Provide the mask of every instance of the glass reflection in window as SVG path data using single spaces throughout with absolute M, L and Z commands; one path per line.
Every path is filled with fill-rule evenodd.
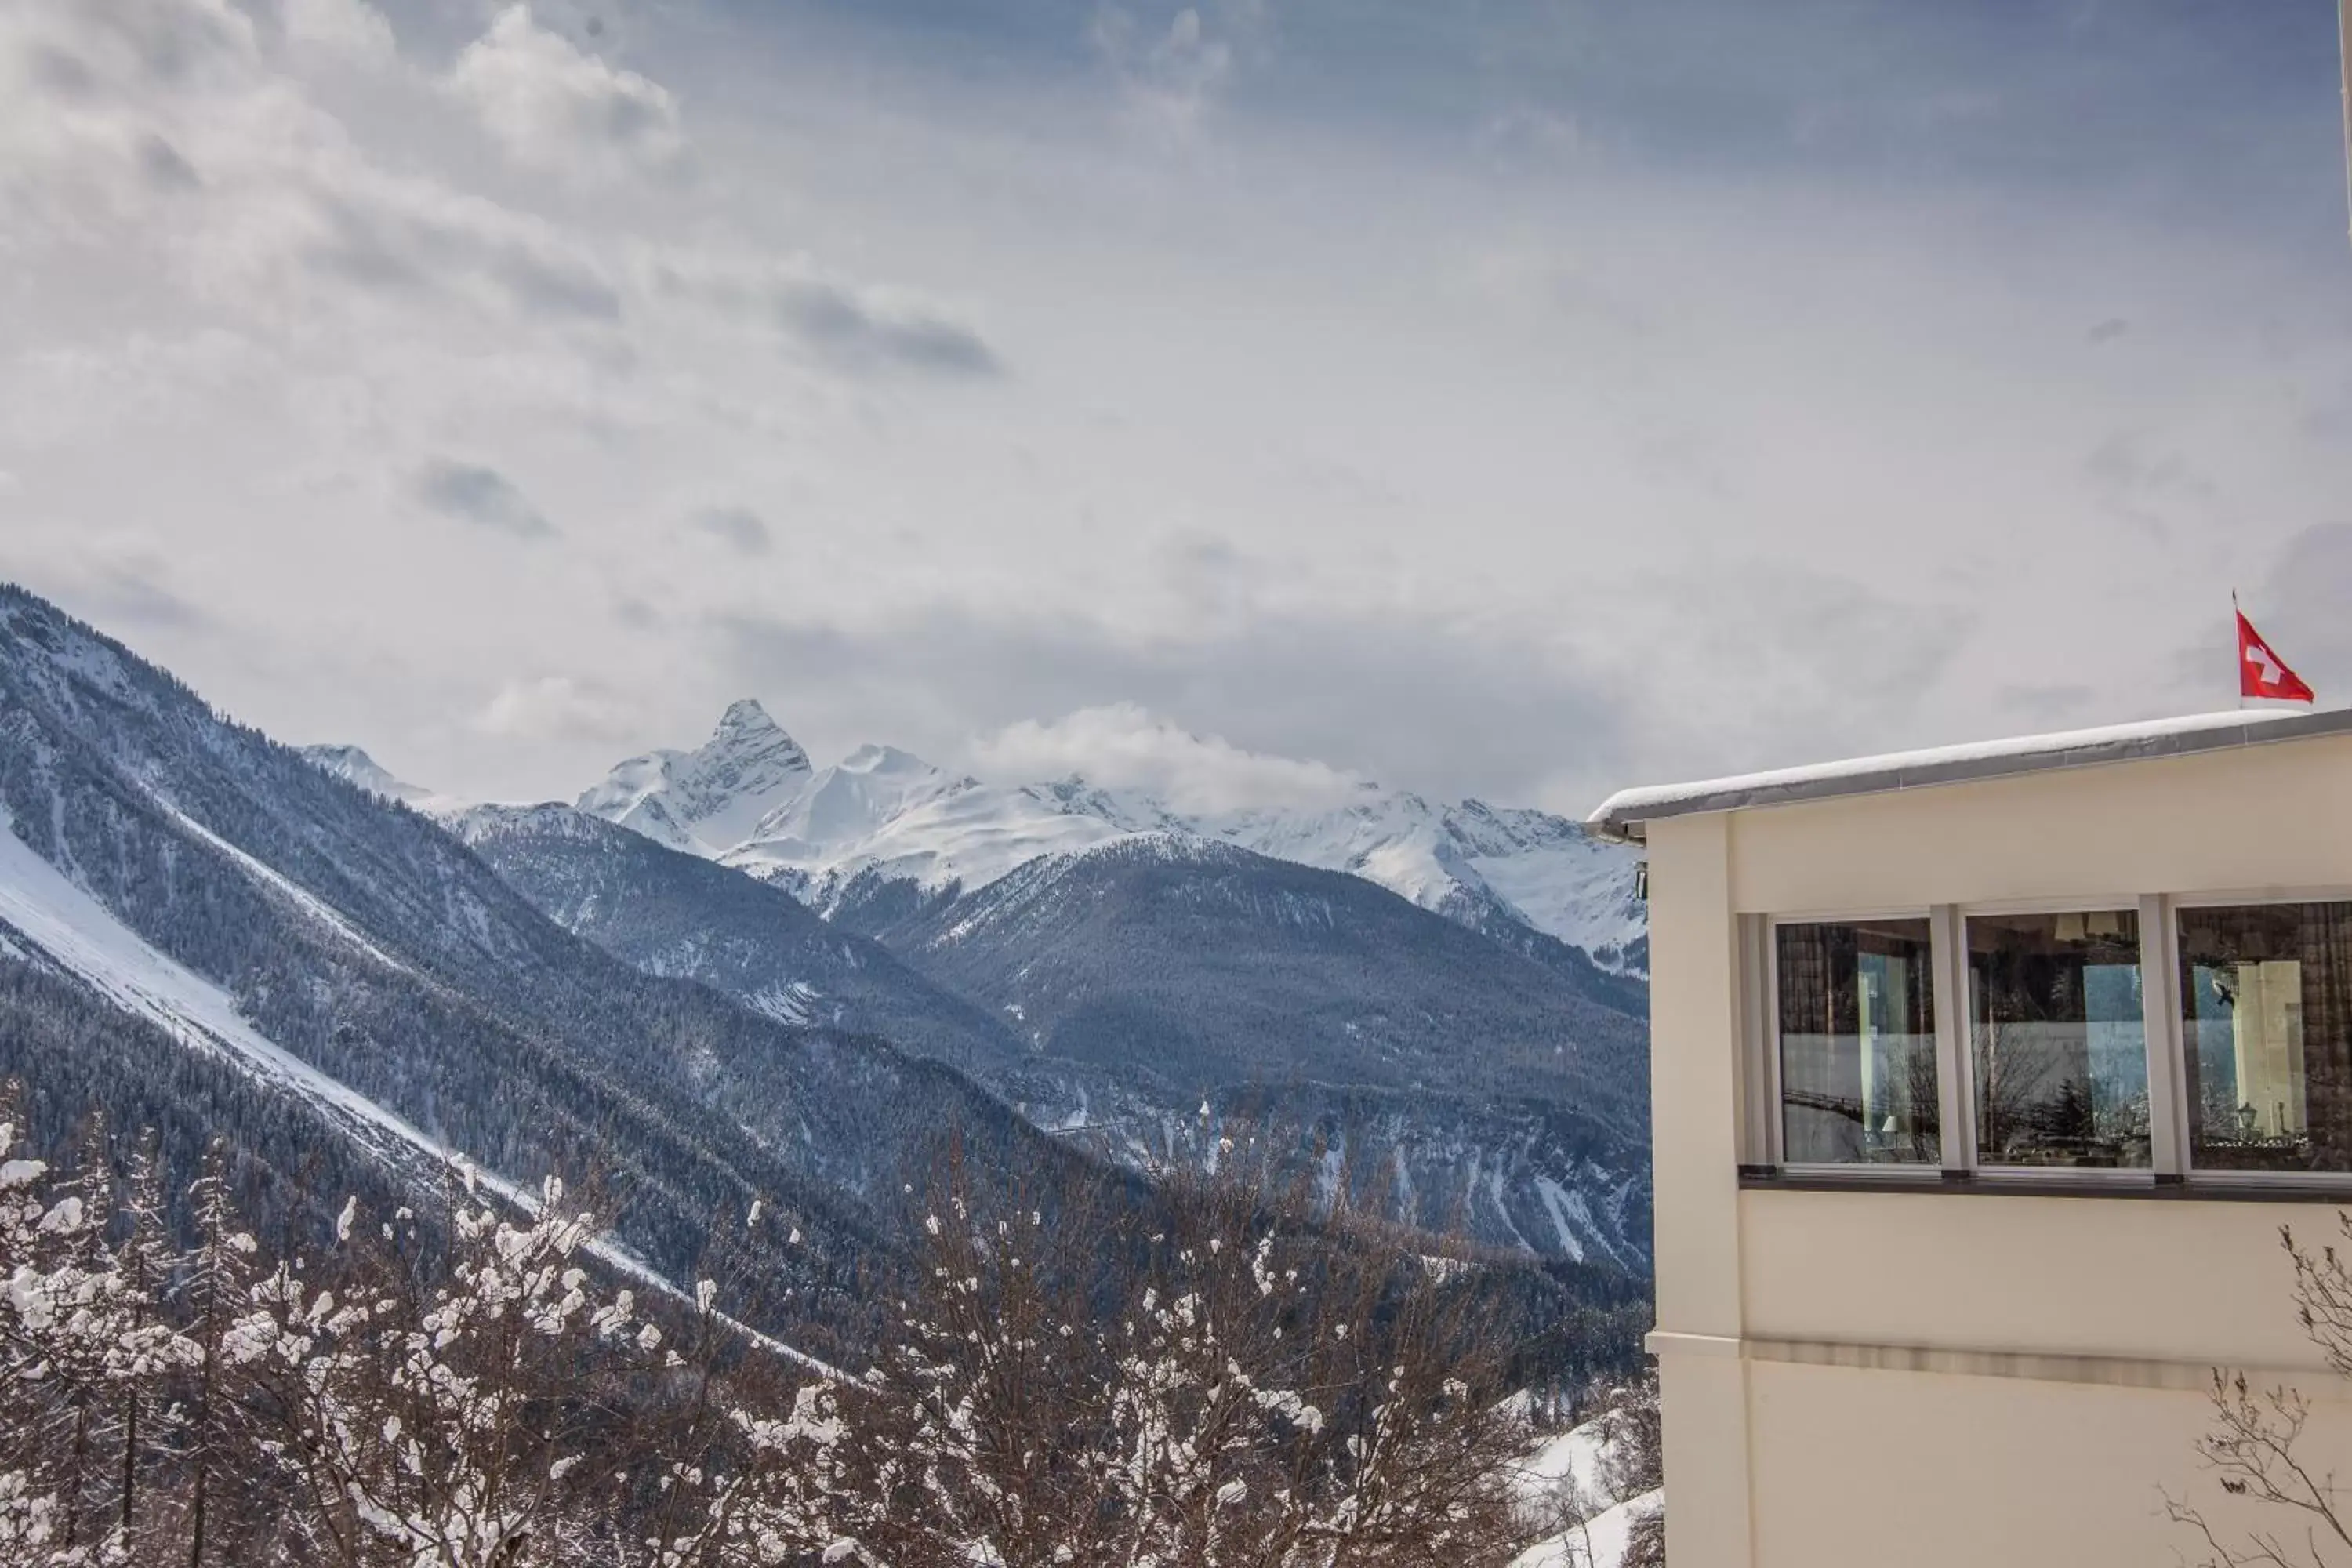
M 2144 1168 L 2149 1164 L 2147 1078 L 2137 910 L 1971 917 L 1966 921 L 1979 1160 L 1984 1164 Z
M 1923 919 L 1841 923 L 1781 924 L 1776 928 L 1778 1018 L 1784 1157 L 1789 1163 L 1934 1163 L 1939 1159 L 1934 1006 L 1928 921 Z
M 2183 910 L 2179 917 L 2183 1027 L 2192 1166 L 2204 1169 L 2352 1171 L 2352 902 L 2315 902 Z

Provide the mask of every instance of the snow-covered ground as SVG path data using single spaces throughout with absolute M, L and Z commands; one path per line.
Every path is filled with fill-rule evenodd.
M 1636 1520 L 1664 1506 L 1662 1489 L 1620 1500 L 1612 1496 L 1603 1475 L 1612 1443 L 1602 1422 L 1593 1421 L 1537 1444 L 1516 1478 L 1530 1518 L 1544 1521 L 1537 1528 L 1549 1528 L 1564 1501 L 1587 1516 L 1582 1522 L 1545 1537 L 1516 1558 L 1511 1568 L 1620 1568 Z
M 1625 1557 L 1636 1519 L 1658 1511 L 1664 1502 L 1662 1489 L 1611 1506 L 1580 1526 L 1528 1549 L 1513 1561 L 1512 1568 L 1618 1568 Z
M 341 1121 L 367 1144 L 388 1155 L 417 1151 L 443 1159 L 446 1153 L 415 1126 L 268 1041 L 240 1015 L 228 993 L 154 948 L 17 837 L 6 815 L 0 812 L 0 919 L 59 966 L 134 1015 L 147 1018 L 193 1047 L 222 1055 Z

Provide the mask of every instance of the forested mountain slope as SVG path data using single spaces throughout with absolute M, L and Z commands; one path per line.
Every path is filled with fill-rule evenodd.
M 1274 1127 L 1405 1221 L 1509 1248 L 1647 1268 L 1646 1083 L 1640 1019 L 1614 1003 L 1630 985 L 1538 932 L 1548 961 L 1498 943 L 1364 881 L 1175 834 L 1122 838 L 1081 855 L 1039 859 L 971 894 L 923 897 L 907 880 L 872 876 L 820 923 L 782 890 L 562 807 L 482 808 L 458 820 L 481 854 L 558 921 L 639 964 L 699 979 L 754 1004 L 858 1012 L 912 1050 L 956 1059 L 1044 1129 L 1134 1166 L 1208 1159 L 1218 1138 L 1243 1125 Z M 842 929 L 864 922 L 880 944 Z
M 922 977 L 872 938 L 832 925 L 790 895 L 710 860 L 665 848 L 640 834 L 562 805 L 474 807 L 449 819 L 452 828 L 509 883 L 559 924 L 649 973 L 700 980 L 785 1023 L 816 1024 L 883 1036 L 916 1055 L 940 1059 L 983 1077 L 1017 1060 L 1025 1048 L 1000 1019 Z
M 178 1148 L 219 1131 L 268 1168 L 252 1178 L 299 1206 L 304 1162 L 381 1163 L 399 1156 L 364 1144 L 322 1083 L 495 1171 L 528 1180 L 547 1170 L 602 1171 L 621 1201 L 622 1235 L 673 1272 L 692 1259 L 709 1219 L 763 1194 L 803 1218 L 806 1247 L 791 1265 L 812 1292 L 843 1293 L 898 1223 L 901 1187 L 951 1127 L 984 1157 L 1064 1160 L 1023 1122 L 946 1066 L 908 1057 L 877 1038 L 763 1018 L 698 984 L 642 973 L 555 925 L 436 822 L 328 774 L 294 752 L 220 716 L 178 681 L 28 593 L 0 585 L 0 812 L 21 867 L 16 918 L 0 912 L 0 1071 L 23 1072 L 58 1097 L 108 1081 Z M 97 1041 L 117 1063 L 102 1077 L 91 1068 Z M 239 1027 L 283 1058 L 267 1059 Z

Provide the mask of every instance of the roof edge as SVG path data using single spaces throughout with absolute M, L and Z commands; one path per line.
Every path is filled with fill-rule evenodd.
M 1664 818 L 1928 787 L 2223 750 L 2352 732 L 2352 708 L 2307 712 L 2234 710 L 1899 752 L 1674 784 L 1630 788 L 1609 796 L 1586 820 L 1588 831 L 1617 842 L 1641 842 L 1643 824 Z

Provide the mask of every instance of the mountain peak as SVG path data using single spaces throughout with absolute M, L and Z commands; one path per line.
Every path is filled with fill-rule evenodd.
M 806 753 L 755 699 L 745 698 L 730 704 L 707 742 L 690 752 L 659 751 L 619 763 L 602 782 L 579 796 L 579 809 L 642 833 L 672 847 L 715 857 L 740 843 L 764 816 L 805 792 L 814 771 Z
M 738 699 L 728 707 L 709 741 L 691 756 L 703 769 L 735 770 L 751 764 L 757 773 L 767 773 L 778 772 L 805 775 L 812 771 L 812 763 L 802 747 L 778 724 L 756 698 Z
M 352 744 L 317 744 L 299 747 L 300 754 L 314 765 L 369 793 L 423 810 L 455 804 L 433 791 L 402 780 L 379 764 L 363 748 Z
M 784 733 L 757 698 L 743 698 L 733 701 L 726 710 L 713 733 L 713 738 L 730 735 Z

